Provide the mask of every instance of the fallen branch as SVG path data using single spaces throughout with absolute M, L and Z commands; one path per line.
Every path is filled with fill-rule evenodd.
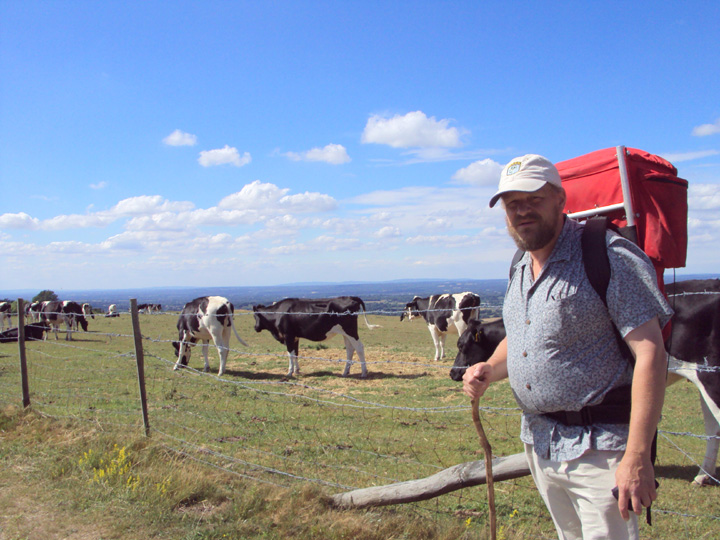
M 359 489 L 334 495 L 331 500 L 336 506 L 350 508 L 358 508 L 408 503 L 431 499 L 444 494 L 464 488 L 485 484 L 487 479 L 484 459 L 456 465 L 425 478 L 387 485 Z M 502 481 L 531 475 L 524 452 L 512 455 L 492 459 L 492 475 L 495 481 Z

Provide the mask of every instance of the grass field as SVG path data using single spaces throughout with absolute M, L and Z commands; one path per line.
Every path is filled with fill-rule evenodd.
M 370 314 L 370 321 L 382 327 L 371 331 L 360 324 L 368 362 L 369 379 L 359 379 L 360 365 L 354 365 L 349 378 L 341 378 L 345 355 L 339 337 L 321 344 L 301 342 L 300 378 L 287 380 L 287 355 L 268 333 L 255 334 L 251 313 L 236 313 L 236 327 L 250 347 L 241 347 L 233 337 L 226 375 L 217 378 L 217 351 L 209 350 L 212 373 L 202 374 L 201 348 L 195 348 L 189 370 L 172 371 L 173 351 L 169 341 L 176 337 L 174 314 L 141 315 L 151 437 L 143 436 L 130 316 L 90 320 L 91 332 L 76 334 L 73 342 L 50 340 L 27 345 L 32 411 L 22 413 L 17 345 L 0 344 L 0 400 L 9 406 L 2 415 L 0 539 L 49 538 L 429 538 L 486 538 L 487 499 L 484 487 L 469 488 L 420 503 L 361 511 L 337 510 L 328 503 L 329 495 L 349 490 L 425 477 L 458 463 L 482 458 L 467 400 L 447 374 L 455 353 L 455 335 L 448 336 L 448 360 L 435 364 L 433 343 L 423 322 Z M 704 433 L 696 389 L 684 381 L 669 388 L 661 428 L 657 471 L 661 488 L 651 527 L 641 525 L 642 538 L 717 538 L 720 527 L 720 493 L 717 487 L 700 488 L 690 484 L 704 453 L 704 439 L 675 433 Z M 529 477 L 495 485 L 501 538 L 554 538 L 554 529 Z M 519 415 L 507 383 L 493 385 L 481 404 L 483 422 L 496 456 L 520 452 Z

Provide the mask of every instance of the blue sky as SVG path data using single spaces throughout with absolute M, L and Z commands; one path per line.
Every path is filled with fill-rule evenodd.
M 537 152 L 556 162 L 620 144 L 667 157 L 690 183 L 689 255 L 685 273 L 717 273 L 720 268 L 720 59 L 720 2 L 681 2 L 186 2 L 48 2 L 5 0 L 0 3 L 0 289 L 83 289 L 165 286 L 242 286 L 314 281 L 378 281 L 408 278 L 504 278 L 514 247 L 504 228 L 503 210 L 487 208 L 502 166 L 517 155 Z

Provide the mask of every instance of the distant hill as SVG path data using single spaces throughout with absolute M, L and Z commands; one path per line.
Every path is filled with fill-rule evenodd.
M 483 316 L 498 316 L 507 285 L 506 279 L 473 280 L 469 279 L 438 279 L 434 280 L 399 280 L 383 282 L 299 283 L 269 286 L 215 287 L 165 287 L 105 290 L 73 290 L 55 291 L 61 299 L 90 303 L 94 309 L 106 310 L 110 304 L 116 304 L 121 311 L 129 310 L 129 300 L 134 297 L 140 303 L 161 303 L 164 311 L 180 311 L 185 303 L 199 296 L 216 295 L 227 297 L 238 309 L 250 309 L 257 304 L 268 304 L 287 297 L 318 298 L 349 295 L 362 297 L 369 311 L 400 312 L 415 295 L 424 297 L 433 294 L 470 291 L 478 294 L 484 307 Z M 0 291 L 0 299 L 14 300 L 20 297 L 29 300 L 40 291 L 30 290 Z M 720 274 L 687 274 L 675 276 L 676 280 L 719 278 Z M 666 273 L 664 278 L 666 283 L 673 281 L 672 273 Z

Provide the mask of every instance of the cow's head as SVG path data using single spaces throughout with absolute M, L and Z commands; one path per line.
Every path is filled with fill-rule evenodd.
M 186 367 L 188 365 L 191 354 L 191 348 L 187 342 L 184 348 L 182 357 L 180 359 L 180 363 Z M 172 345 L 175 351 L 175 355 L 176 359 L 179 356 L 182 343 L 182 341 L 173 341 Z M 183 335 L 178 339 L 182 340 Z
M 453 367 L 450 372 L 450 377 L 455 381 L 461 381 L 466 369 L 471 366 L 478 363 L 487 361 L 494 351 L 497 345 L 495 341 L 488 339 L 483 322 L 476 320 L 470 320 L 468 327 L 457 340 L 458 352 Z
M 405 309 L 400 316 L 400 322 L 407 316 L 408 320 L 412 320 L 413 318 L 421 316 L 419 312 L 419 308 L 417 302 L 419 298 L 418 296 L 415 296 L 413 300 L 406 304 Z
M 88 323 L 85 317 L 81 315 L 77 316 L 77 320 L 81 327 L 82 327 L 83 331 L 87 332 L 88 330 Z
M 260 312 L 266 310 L 266 306 L 258 304 L 253 306 L 253 310 L 254 314 L 255 324 L 254 328 L 256 332 L 260 332 L 265 329 L 271 330 L 267 325 L 267 319 L 263 313 Z

